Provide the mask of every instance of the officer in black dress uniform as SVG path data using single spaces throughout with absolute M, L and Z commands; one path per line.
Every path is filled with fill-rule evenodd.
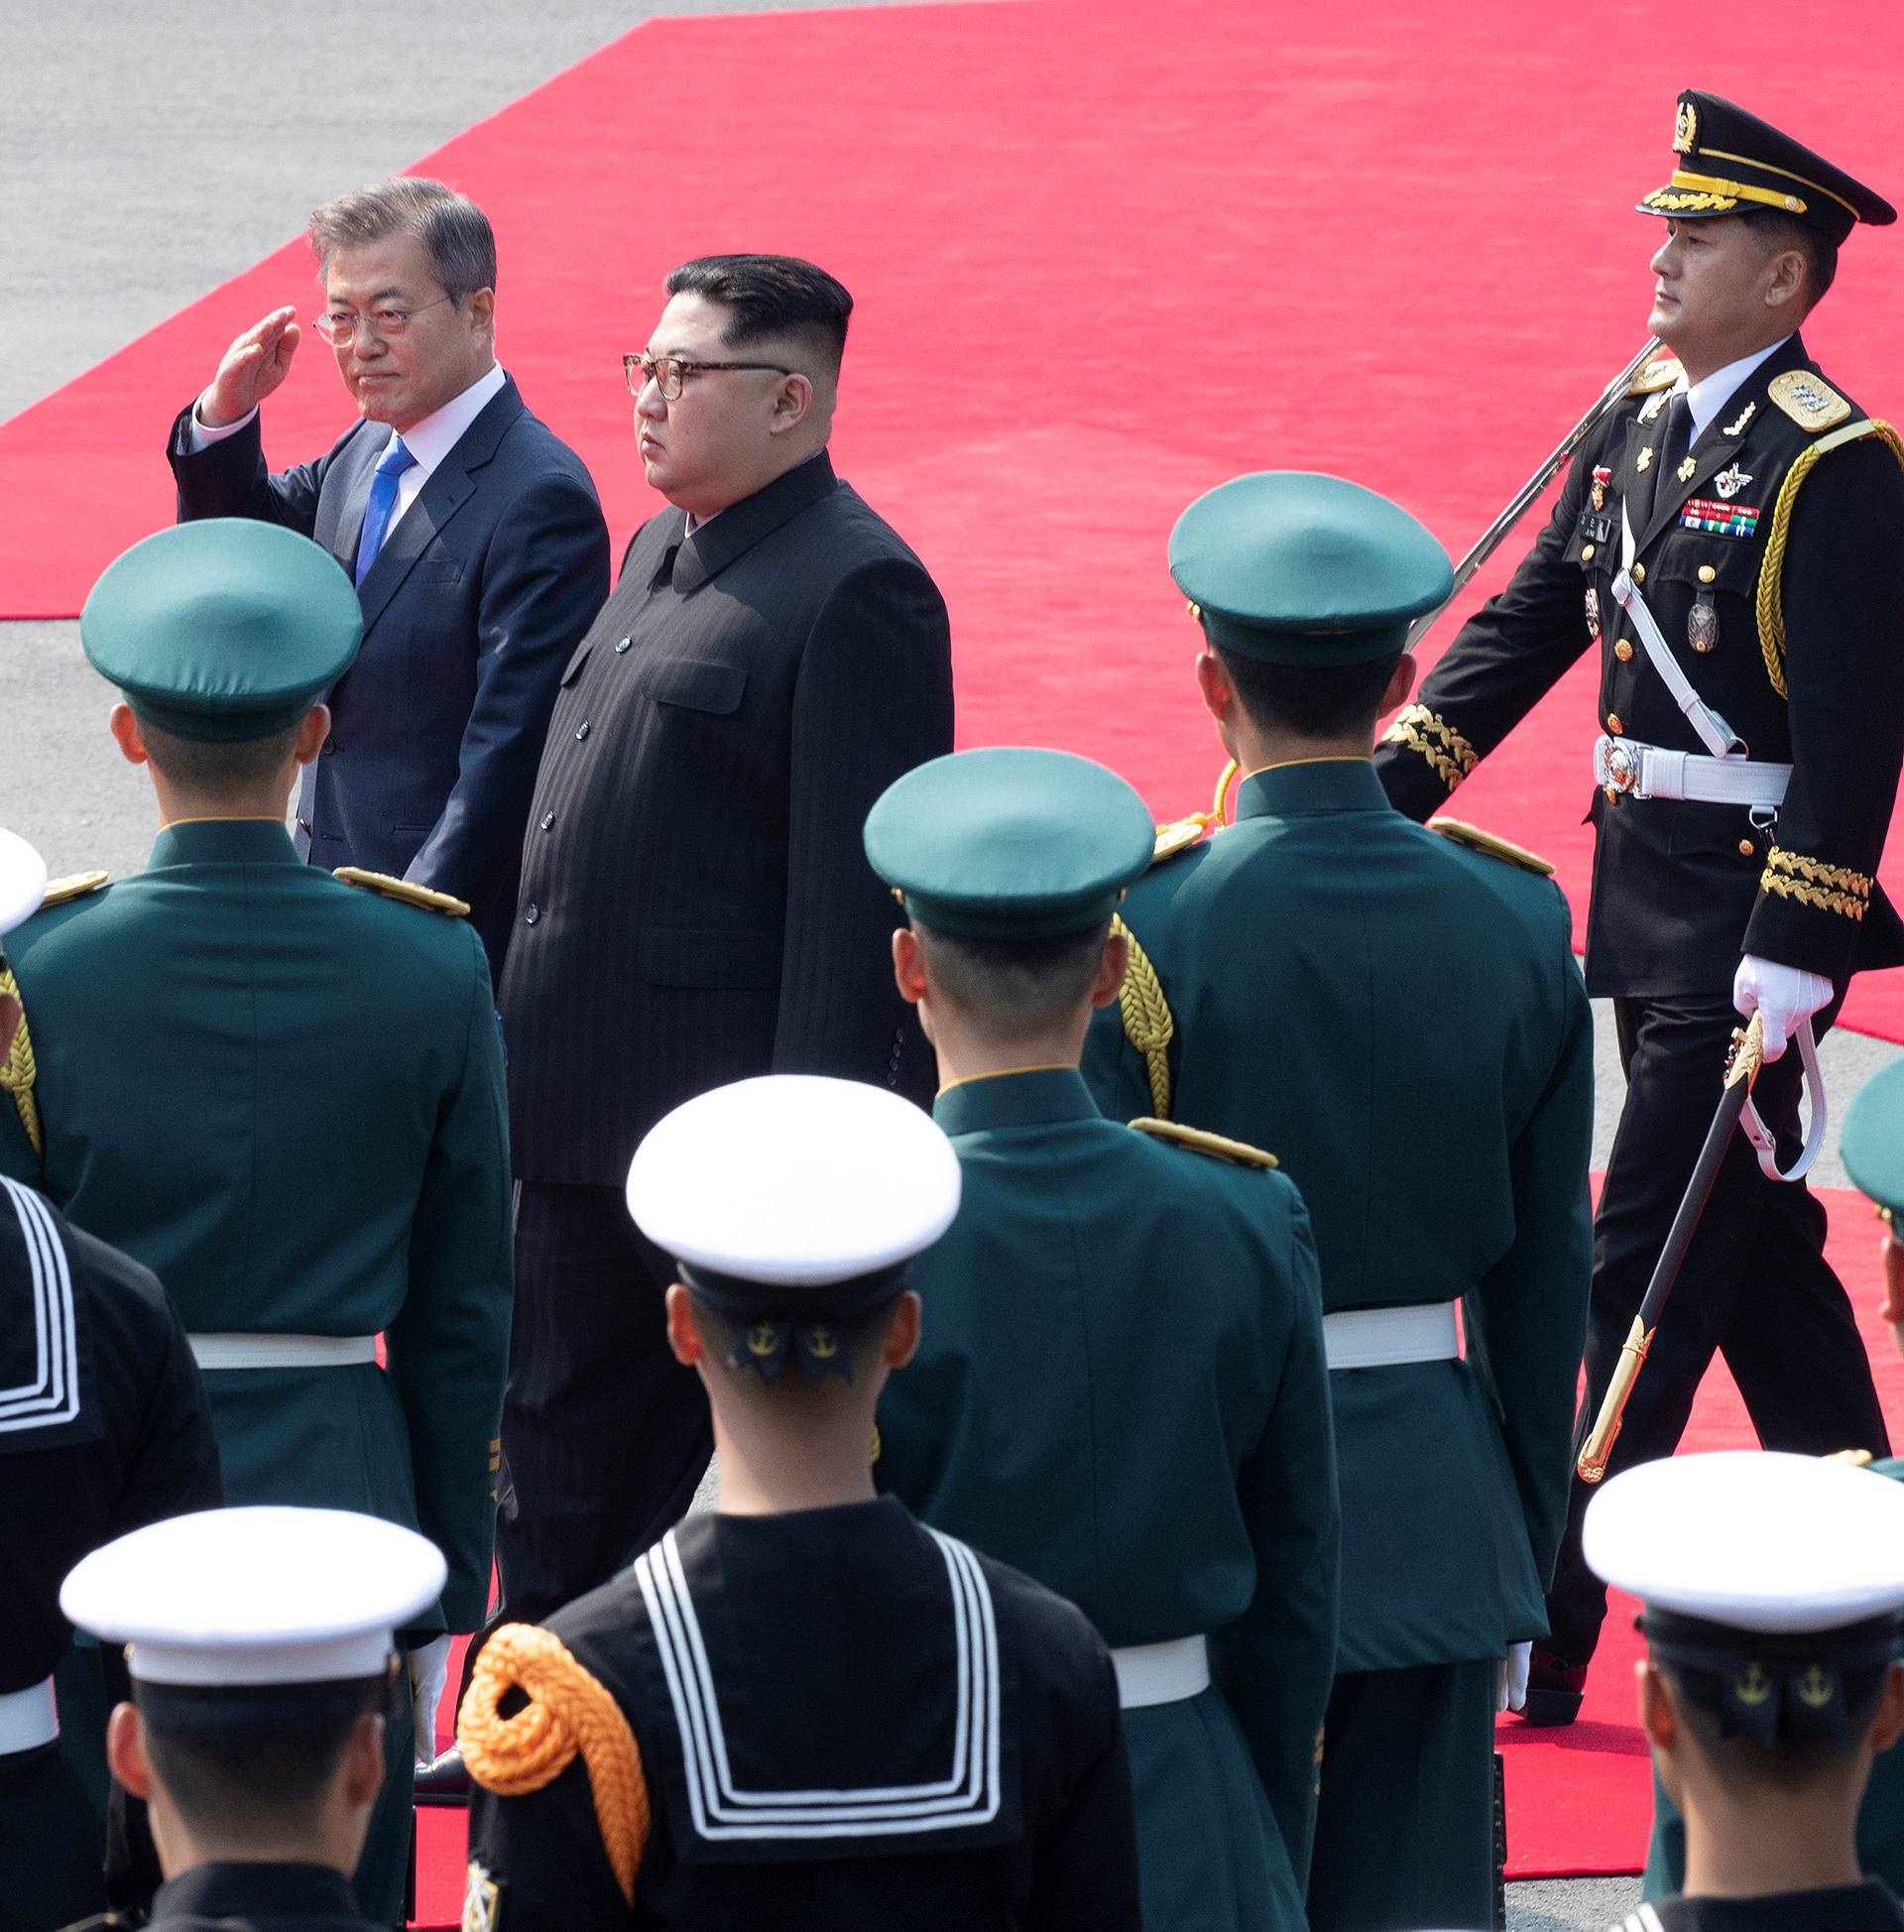
M 219 1469 L 207 1402 L 183 1330 L 153 1273 L 67 1223 L 36 1191 L 0 1176 L 0 1628 L 8 1637 L 0 1658 L 0 1929 L 45 1932 L 105 1905 L 105 1826 L 98 1792 L 82 1774 L 85 1739 L 60 1740 L 54 1672 L 60 1668 L 68 1697 L 103 1662 L 99 1652 L 70 1650 L 71 1630 L 59 1605 L 60 1582 L 78 1558 L 125 1530 L 220 1502 Z M 44 864 L 26 842 L 0 829 L 0 936 L 40 906 L 47 881 Z M 13 1070 L 21 1013 L 0 948 L 0 1069 Z M 23 1076 L 0 1096 L 0 1106 L 34 1105 Z
M 1585 956 L 1589 993 L 1612 997 L 1627 1093 L 1599 1213 L 1582 1430 L 1596 1413 L 1711 1122 L 1737 1014 L 1763 1014 L 1768 1063 L 1754 1098 L 1786 1170 L 1797 1160 L 1802 1024 L 1829 1026 L 1853 971 L 1904 962 L 1904 924 L 1874 881 L 1904 758 L 1904 441 L 1834 389 L 1811 360 L 1796 329 L 1834 276 L 1838 247 L 1857 222 L 1891 223 L 1892 206 L 1817 155 L 1729 102 L 1689 90 L 1678 99 L 1672 179 L 1638 205 L 1666 222 L 1650 328 L 1670 348 L 1580 446 L 1551 520 L 1509 584 L 1465 627 L 1377 751 L 1377 770 L 1394 803 L 1426 819 L 1585 650 L 1599 650 L 1601 734 L 1592 756 L 1597 846 Z M 1826 1213 L 1805 1187 L 1771 1178 L 1741 1136 L 1726 1158 L 1623 1422 L 1613 1469 L 1672 1452 L 1714 1350 L 1723 1352 L 1766 1446 L 1812 1452 L 1888 1447 L 1865 1353 L 1842 1285 L 1822 1256 Z M 1580 1557 L 1580 1520 L 1591 1492 L 1576 1482 L 1548 1604 L 1550 1637 L 1533 1651 L 1527 1720 L 1571 1722 L 1606 1611 L 1605 1592 Z
M 1638 1675 L 1638 1705 L 1660 1784 L 1685 1815 L 1685 1871 L 1682 1892 L 1641 1905 L 1614 1932 L 1899 1932 L 1904 1906 L 1880 1880 L 1863 1876 L 1853 1834 L 1873 1761 L 1904 1730 L 1904 1488 L 1848 1463 L 1770 1452 L 1728 1452 L 1660 1460 L 1612 1479 L 1586 1511 L 1585 1553 L 1600 1577 L 1640 1597 L 1648 1656 Z
M 617 1578 L 559 1612 L 546 1629 L 507 1626 L 485 1647 L 460 1715 L 458 1738 L 476 1783 L 463 1932 L 585 1932 L 628 1927 L 774 1927 L 776 1932 L 1135 1931 L 1139 1924 L 1132 1803 L 1114 1670 L 1104 1645 L 1073 1606 L 875 1495 L 869 1454 L 880 1388 L 917 1345 L 921 1303 L 905 1286 L 907 1261 L 942 1236 L 959 1206 L 960 1165 L 942 1130 L 909 1102 L 880 1087 L 813 1076 L 767 1076 L 716 1089 L 674 1110 L 641 1144 L 627 1185 L 635 1222 L 676 1265 L 665 1307 L 672 1352 L 698 1371 L 710 1398 L 720 1474 L 715 1513 L 689 1517 Z
M 409 1693 L 394 1634 L 439 1599 L 447 1568 L 435 1545 L 401 1525 L 347 1511 L 265 1506 L 182 1515 L 125 1535 L 82 1560 L 66 1579 L 60 1601 L 72 1623 L 113 1643 L 128 1643 L 133 1699 L 113 1710 L 106 1739 L 114 1776 L 150 1804 L 153 1833 L 167 1877 L 153 1904 L 150 1932 L 367 1932 L 351 1883 L 385 1775 L 384 1725 Z M 98 1929 L 130 1922 L 109 1917 L 87 1922 Z

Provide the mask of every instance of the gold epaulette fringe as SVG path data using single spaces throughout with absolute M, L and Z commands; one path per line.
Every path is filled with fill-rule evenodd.
M 1277 1156 L 1250 1144 L 1163 1119 L 1140 1117 L 1128 1123 L 1129 1127 L 1157 1140 L 1236 1164 L 1274 1170 L 1280 1165 Z
M 1171 1092 L 1167 1047 L 1174 1031 L 1174 1020 L 1153 967 L 1138 940 L 1119 914 L 1114 916 L 1111 929 L 1127 939 L 1129 951 L 1127 971 L 1120 993 L 1121 1015 L 1127 1038 L 1144 1058 L 1155 1117 L 1168 1120 Z
M 472 1778 L 489 1790 L 505 1797 L 530 1794 L 551 1783 L 580 1753 L 587 1768 L 598 1826 L 622 1895 L 633 1906 L 635 1882 L 650 1830 L 650 1802 L 639 1750 L 626 1717 L 616 1700 L 551 1631 L 520 1623 L 500 1628 L 481 1650 L 457 1719 L 457 1741 Z M 513 1689 L 522 1689 L 531 1701 L 511 1719 L 500 1716 L 500 1700 Z
M 1451 841 L 1547 877 L 1555 875 L 1555 865 L 1529 850 L 1467 822 L 1438 814 L 1427 821 L 1428 828 Z
M 1795 498 L 1806 477 L 1826 453 L 1846 443 L 1876 435 L 1904 466 L 1904 439 L 1889 423 L 1868 419 L 1844 425 L 1805 448 L 1788 471 L 1775 505 L 1758 579 L 1756 609 L 1759 640 L 1770 682 L 1781 698 L 1788 695 L 1784 671 L 1786 633 L 1781 604 L 1782 569 Z
M 11 969 L 0 967 L 0 997 L 10 997 L 21 1006 L 22 1016 L 6 1060 L 0 1063 L 0 1090 L 10 1095 L 34 1153 L 38 1156 L 44 1153 L 43 1131 L 34 1090 L 37 1074 L 35 1058 L 19 985 Z

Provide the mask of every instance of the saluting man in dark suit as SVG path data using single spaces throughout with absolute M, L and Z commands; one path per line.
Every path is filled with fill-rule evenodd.
M 1677 100 L 1671 180 L 1638 202 L 1666 225 L 1649 327 L 1671 350 L 1583 442 L 1548 524 L 1506 588 L 1466 625 L 1376 753 L 1376 770 L 1393 803 L 1426 819 L 1585 650 L 1600 655 L 1600 738 L 1581 761 L 1598 837 L 1585 953 L 1588 992 L 1612 999 L 1627 1093 L 1598 1213 L 1583 1430 L 1597 1413 L 1710 1125 L 1737 1016 L 1762 1015 L 1768 1064 L 1753 1097 L 1788 1171 L 1799 1149 L 1799 1056 L 1785 1045 L 1808 1020 L 1825 1031 L 1854 971 L 1904 962 L 1904 925 L 1875 879 L 1904 758 L 1904 443 L 1826 381 L 1796 330 L 1833 284 L 1839 247 L 1856 224 L 1894 222 L 1891 204 L 1809 149 L 1726 100 L 1689 89 Z M 1888 1446 L 1866 1355 L 1844 1293 L 1823 1251 L 1826 1212 L 1805 1186 L 1768 1180 L 1743 1136 L 1734 1137 L 1622 1422 L 1611 1469 L 1672 1453 L 1714 1351 L 1724 1354 L 1765 1447 L 1818 1453 Z M 1580 1550 L 1588 1487 L 1576 1481 L 1548 1603 L 1551 1635 L 1533 1651 L 1528 1721 L 1565 1724 L 1576 1718 L 1607 1599 Z
M 661 1115 L 708 1087 L 766 1072 L 825 1072 L 929 1097 L 933 1065 L 886 967 L 892 904 L 861 852 L 860 829 L 875 799 L 901 772 L 952 749 L 948 615 L 932 578 L 899 537 L 836 476 L 826 452 L 852 298 L 830 274 L 789 257 L 724 256 L 689 262 L 667 277 L 667 303 L 645 351 L 626 357 L 644 470 L 670 505 L 636 533 L 618 586 L 564 670 L 527 832 L 521 905 L 500 1000 L 511 1049 L 512 1135 L 520 1183 L 516 1300 L 498 1556 L 510 1614 L 536 1620 L 606 1580 L 680 1516 L 711 1451 L 708 1411 L 697 1382 L 668 1355 L 661 1316 L 669 1264 L 628 1224 L 621 1186 L 635 1146 Z
M 296 842 L 311 863 L 391 873 L 466 901 L 499 978 L 510 933 L 528 802 L 560 668 L 609 589 L 609 536 L 582 460 L 532 414 L 494 356 L 496 243 L 483 210 L 435 181 L 398 178 L 340 196 L 312 213 L 308 237 L 323 269 L 325 310 L 312 324 L 331 347 L 360 419 L 321 458 L 273 475 L 263 454 L 258 406 L 283 383 L 301 333 L 291 306 L 278 309 L 233 341 L 208 389 L 175 421 L 169 444 L 181 521 L 218 516 L 259 517 L 316 539 L 354 577 L 364 609 L 364 648 L 351 671 L 327 697 L 334 728 L 299 784 Z

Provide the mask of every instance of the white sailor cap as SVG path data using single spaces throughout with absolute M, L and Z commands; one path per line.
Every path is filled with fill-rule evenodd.
M 960 1164 L 945 1133 L 919 1108 L 889 1090 L 854 1081 L 807 1075 L 770 1075 L 736 1082 L 704 1093 L 672 1111 L 643 1140 L 628 1173 L 627 1204 L 636 1223 L 659 1248 L 689 1268 L 780 1291 L 767 1298 L 792 1313 L 827 1308 L 826 1288 L 895 1268 L 939 1239 L 957 1213 L 961 1188 Z
M 18 835 L 0 827 L 0 938 L 31 916 L 41 906 L 48 880 L 48 867 L 34 847 Z
M 399 1525 L 348 1511 L 283 1507 L 246 1507 L 204 1511 L 167 1519 L 122 1536 L 84 1558 L 64 1579 L 60 1605 L 71 1623 L 105 1640 L 130 1643 L 128 1666 L 135 1680 L 159 1686 L 225 1687 L 312 1683 L 382 1676 L 393 1651 L 395 1633 L 436 1603 L 446 1578 L 446 1561 L 430 1541 Z
M 1904 1485 L 1844 1463 L 1779 1452 L 1736 1451 L 1672 1457 L 1635 1466 L 1610 1480 L 1590 1504 L 1584 1523 L 1584 1554 L 1596 1574 L 1659 1611 L 1749 1633 L 1806 1634 L 1842 1629 L 1904 1610 Z

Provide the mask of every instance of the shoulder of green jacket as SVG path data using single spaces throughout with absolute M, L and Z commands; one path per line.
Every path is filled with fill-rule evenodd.
M 1273 1170 L 1280 1164 L 1275 1154 L 1244 1142 L 1172 1121 L 1145 1116 L 1127 1123 L 1130 1129 L 1153 1140 L 1246 1169 Z

